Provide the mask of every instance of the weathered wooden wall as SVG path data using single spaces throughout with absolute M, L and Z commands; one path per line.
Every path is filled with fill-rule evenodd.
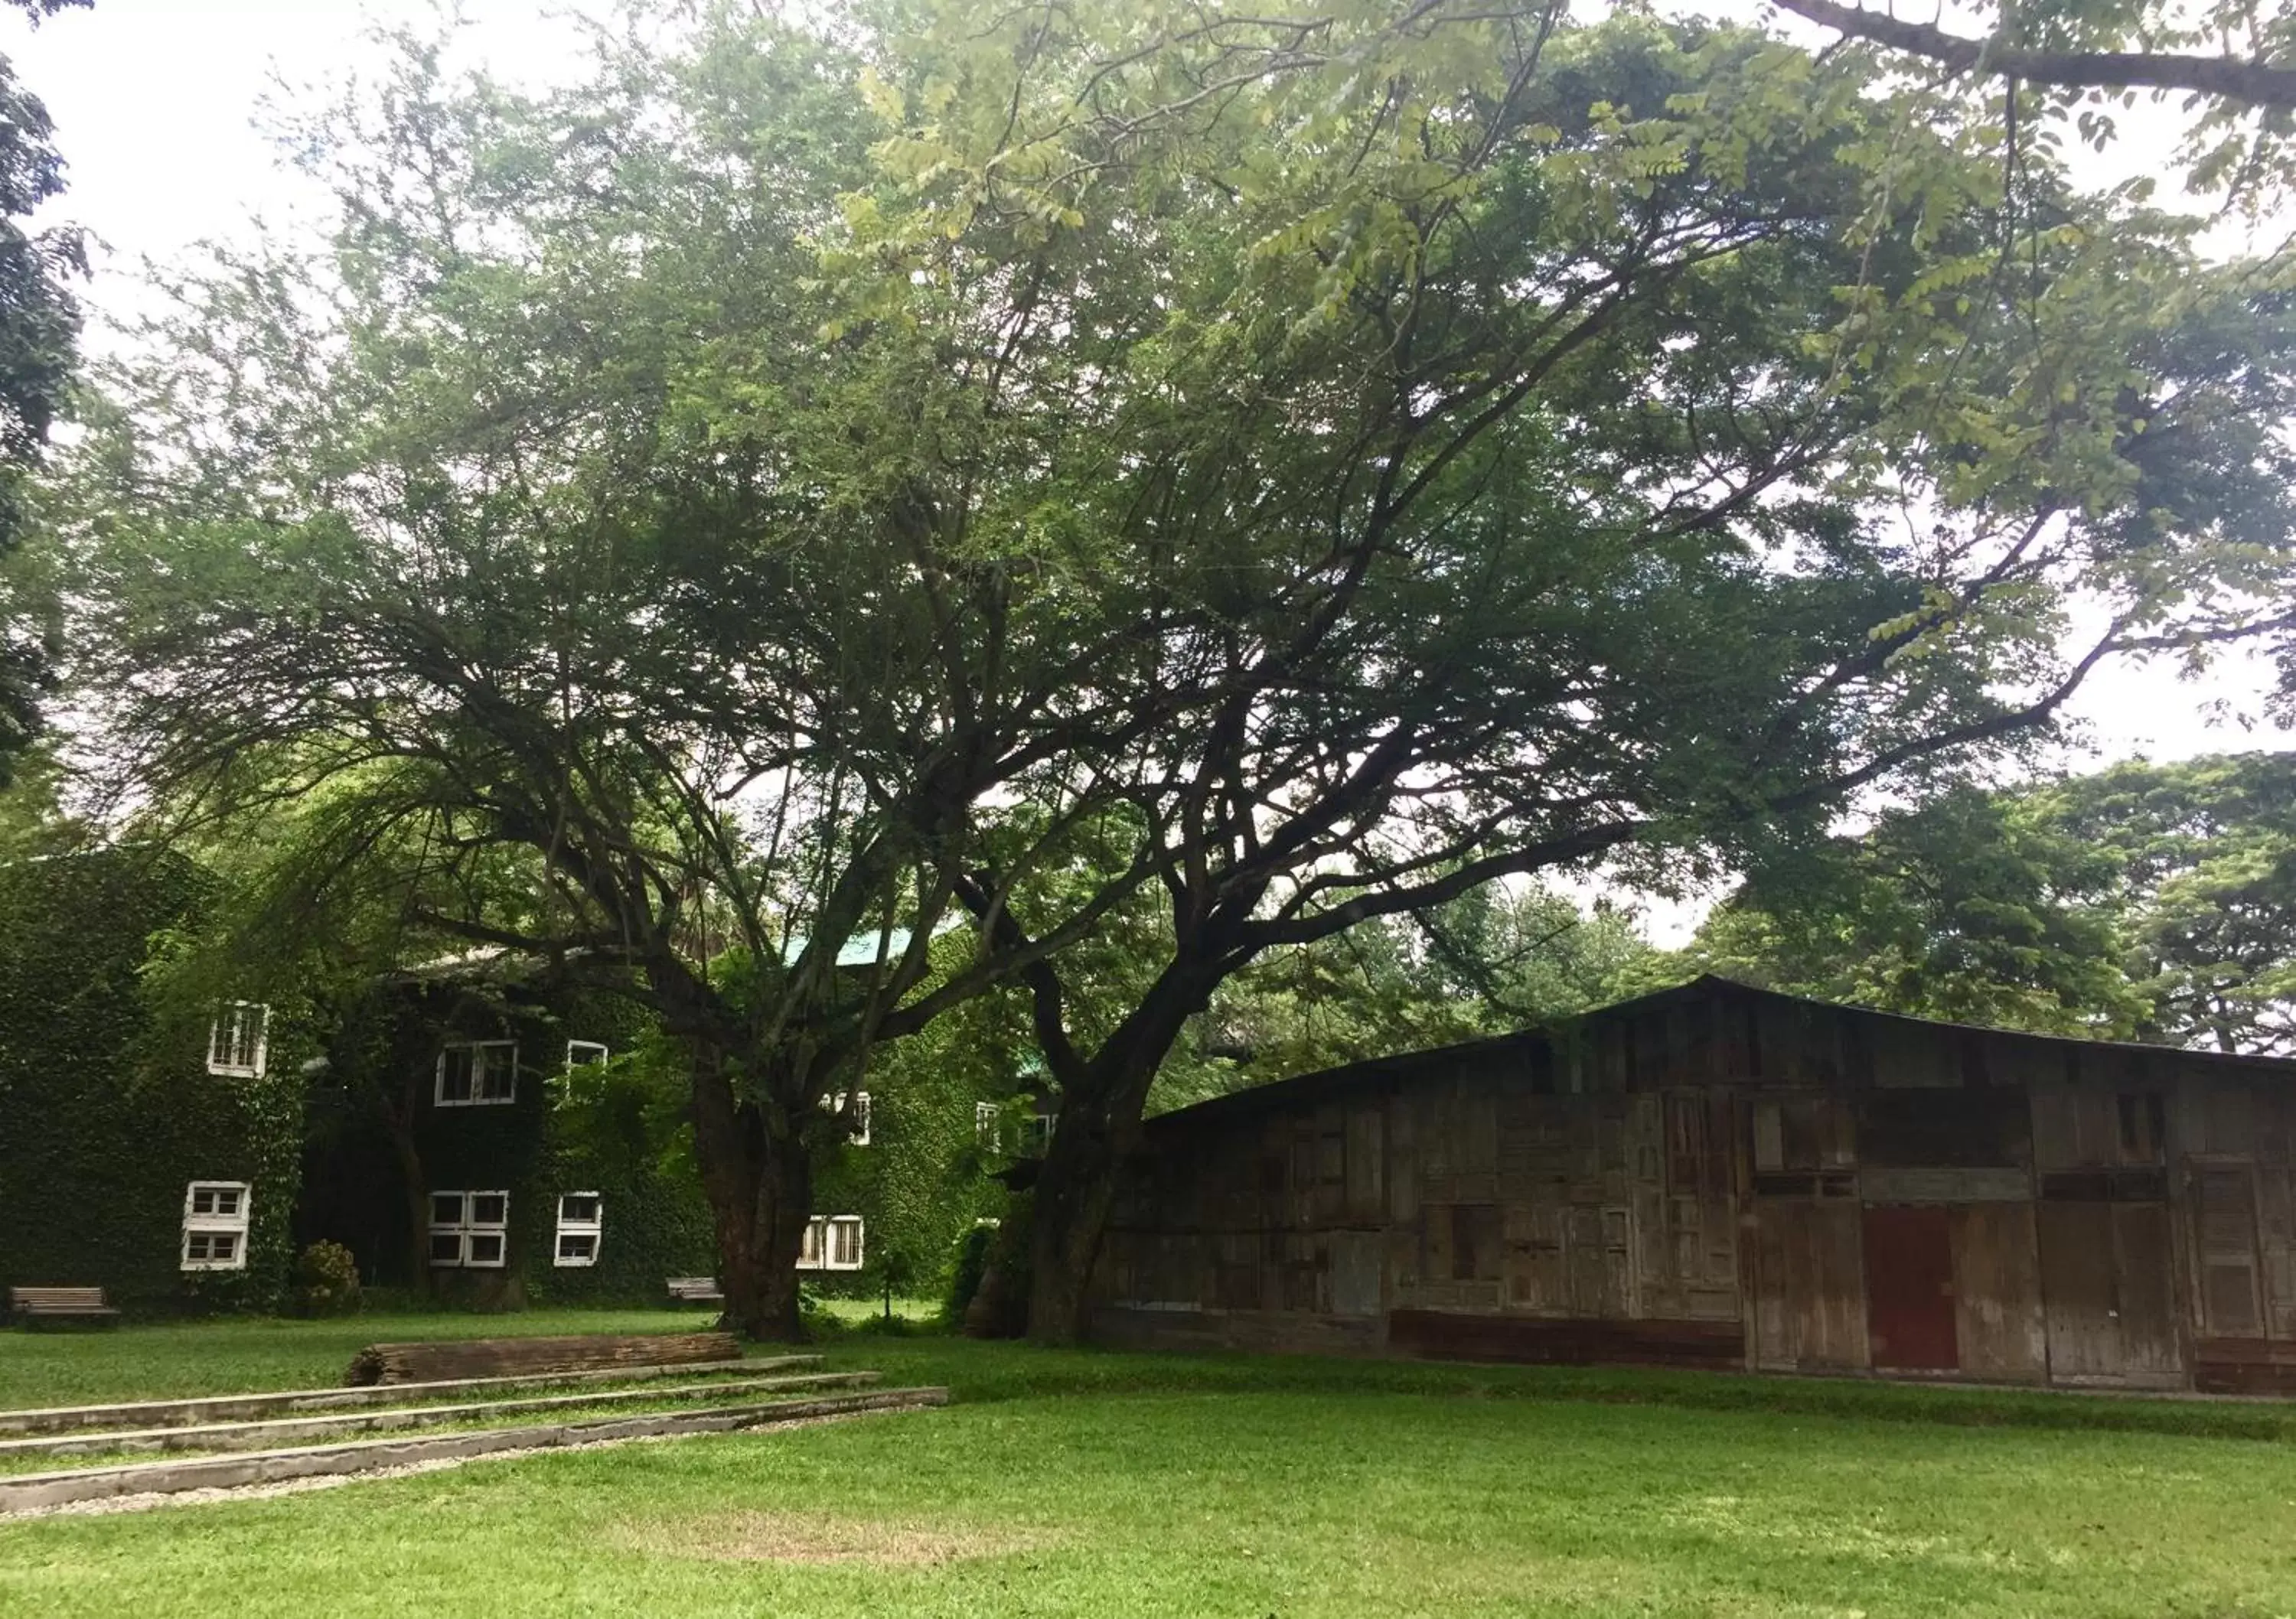
M 1364 1065 L 1226 1100 L 1160 1120 L 1125 1188 L 1095 1282 L 1100 1335 L 1129 1343 L 1531 1360 L 1628 1361 L 2087 1385 L 2296 1390 L 2296 1205 L 2289 1181 L 2296 1067 L 1973 1030 L 1821 1005 L 1711 981 L 1600 1012 L 1563 1029 Z

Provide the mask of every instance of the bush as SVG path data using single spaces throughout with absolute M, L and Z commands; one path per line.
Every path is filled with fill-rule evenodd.
M 348 1248 L 334 1241 L 320 1240 L 304 1248 L 296 1266 L 297 1297 L 304 1313 L 314 1316 L 331 1316 L 355 1313 L 361 1306 L 361 1287 L 355 1257 Z

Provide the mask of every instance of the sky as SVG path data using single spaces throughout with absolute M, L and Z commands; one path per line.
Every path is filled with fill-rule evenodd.
M 428 0 L 96 0 L 94 11 L 67 12 L 34 29 L 12 8 L 0 16 L 0 51 L 13 59 L 20 78 L 49 105 L 71 188 L 45 217 L 84 225 L 97 241 L 94 273 L 85 298 L 99 323 L 90 340 L 103 344 L 102 317 L 132 313 L 140 300 L 144 262 L 174 260 L 205 238 L 247 239 L 259 218 L 277 229 L 316 217 L 318 199 L 258 127 L 258 110 L 268 99 L 308 97 L 371 65 L 378 53 L 366 34 L 373 23 L 424 26 L 438 13 Z M 2258 724 L 2271 674 L 2259 660 L 2234 658 L 2202 680 L 2186 681 L 2168 665 L 2106 666 L 2092 676 L 2070 709 L 2084 740 L 2062 760 L 2075 768 L 2138 754 L 2164 760 L 2212 751 L 2296 747 L 2296 735 Z M 581 39 L 566 0 L 464 0 L 465 50 L 503 80 L 544 84 L 579 70 Z M 2156 122 L 2149 137 L 2141 114 L 2108 162 L 2126 172 L 2165 160 L 2167 143 Z M 1653 932 L 1670 938 L 1685 932 L 1686 913 L 1663 907 L 1648 917 Z

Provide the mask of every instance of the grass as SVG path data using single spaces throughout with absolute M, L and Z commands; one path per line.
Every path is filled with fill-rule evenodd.
M 947 1410 L 767 1434 L 541 1456 L 273 1500 L 0 1525 L 0 1615 L 2061 1615 L 2067 1619 L 2254 1619 L 2296 1611 L 2296 1431 L 2288 1408 L 1680 1375 L 1059 1353 L 921 1337 L 853 1336 L 828 1345 L 832 1365 L 876 1365 L 893 1381 L 946 1381 L 959 1402 Z M 206 1389 L 329 1380 L 377 1323 L 234 1324 L 50 1337 L 0 1335 L 0 1401 Z M 388 1335 L 504 1329 L 504 1321 L 391 1320 Z M 641 1321 L 530 1316 L 520 1331 L 604 1330 Z

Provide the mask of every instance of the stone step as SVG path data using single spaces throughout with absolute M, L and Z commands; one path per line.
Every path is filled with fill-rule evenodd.
M 877 1381 L 882 1375 L 873 1371 L 849 1371 L 679 1385 L 432 1406 L 395 1407 L 332 1415 L 315 1414 L 254 1421 L 205 1424 L 121 1431 L 85 1430 L 0 1442 L 0 1458 L 27 1455 L 83 1455 L 125 1450 L 229 1451 L 274 1448 L 294 1440 L 445 1425 L 554 1410 L 599 1409 L 640 1402 L 685 1401 L 801 1389 L 861 1386 Z
M 436 1381 L 432 1382 L 286 1391 L 97 1405 L 0 1411 L 0 1434 L 38 1434 L 87 1428 L 137 1428 L 250 1419 L 299 1411 L 357 1409 L 408 1403 L 430 1397 L 738 1372 L 762 1373 L 820 1364 L 819 1354 L 796 1354 L 715 1362 Z
M 335 1444 L 0 1477 L 0 1513 L 33 1510 L 131 1495 L 239 1487 L 325 1476 L 350 1476 L 425 1461 L 461 1460 L 627 1439 L 723 1433 L 867 1412 L 939 1406 L 948 1402 L 946 1387 L 923 1387 L 874 1391 L 693 1411 L 603 1419 L 538 1426 L 365 1440 Z

